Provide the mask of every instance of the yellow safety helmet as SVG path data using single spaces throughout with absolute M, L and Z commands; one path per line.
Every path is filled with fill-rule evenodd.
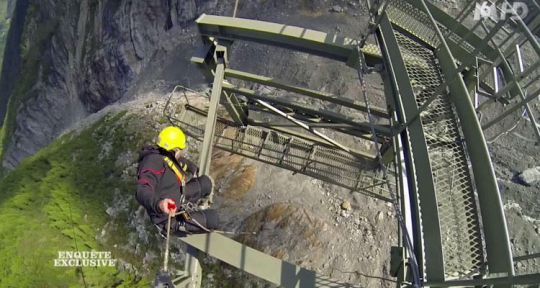
M 157 145 L 165 150 L 170 151 L 176 148 L 182 149 L 186 149 L 186 137 L 184 133 L 180 128 L 173 126 L 168 126 L 161 131 L 158 136 Z

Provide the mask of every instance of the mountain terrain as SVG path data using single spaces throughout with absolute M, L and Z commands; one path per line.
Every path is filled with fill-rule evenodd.
M 129 0 L 75 0 L 71 1 L 1 0 L 0 5 L 0 46 L 5 47 L 0 80 L 0 167 L 0 260 L 0 287 L 149 287 L 162 261 L 164 242 L 157 234 L 144 210 L 134 199 L 138 151 L 145 144 L 153 142 L 158 131 L 170 123 L 162 112 L 170 91 L 179 83 L 202 93 L 188 93 L 188 99 L 205 107 L 209 84 L 188 60 L 202 44 L 193 21 L 201 14 L 232 15 L 234 1 L 198 0 L 137 1 Z M 214 207 L 221 212 L 223 229 L 232 232 L 235 239 L 274 256 L 339 280 L 357 283 L 366 287 L 395 287 L 395 279 L 390 276 L 390 247 L 398 244 L 397 222 L 390 204 L 327 183 L 214 148 L 211 172 L 217 184 Z M 514 256 L 538 252 L 540 248 L 540 149 L 534 139 L 531 123 L 517 113 L 485 132 L 504 204 Z M 289 83 L 337 94 L 350 99 L 358 99 L 360 92 L 356 71 L 330 60 L 257 44 L 239 42 L 232 45 L 230 67 L 275 78 Z M 293 25 L 358 38 L 367 26 L 367 10 L 364 1 L 319 0 L 307 1 L 239 0 L 238 16 Z M 203 287 L 273 287 L 212 258 L 203 257 Z M 59 252 L 75 250 L 110 251 L 117 262 L 116 267 L 80 269 L 53 267 Z M 371 73 L 367 79 L 370 101 L 381 108 L 386 106 L 380 76 Z M 172 241 L 171 266 L 174 271 L 182 268 L 185 248 L 181 241 Z M 538 272 L 539 260 L 528 260 L 515 263 L 517 272 Z M 201 142 L 189 138 L 189 155 L 196 162 Z M 260 87 L 249 87 L 279 97 L 290 97 L 275 90 Z M 335 111 L 365 121 L 365 115 L 349 115 L 345 109 Z M 495 108 L 482 116 L 492 118 L 501 112 Z M 172 99 L 179 107 L 183 104 L 180 92 Z M 534 100 L 531 105 L 540 116 L 540 101 Z M 365 143 L 350 143 L 367 150 L 372 149 Z M 317 101 L 303 103 L 321 109 Z

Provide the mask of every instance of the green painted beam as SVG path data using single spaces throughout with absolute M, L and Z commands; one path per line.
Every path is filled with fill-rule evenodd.
M 525 103 L 525 108 L 530 121 L 531 121 L 533 130 L 537 138 L 538 143 L 540 143 L 540 132 L 534 113 L 528 103 Z M 502 64 L 502 71 L 505 78 L 511 81 L 517 81 L 511 68 L 507 60 L 503 58 Z M 519 84 L 520 83 L 516 83 L 515 88 L 516 89 L 512 89 L 512 93 L 518 94 L 522 101 L 526 99 L 525 93 Z M 499 48 L 497 50 L 500 56 L 503 57 Z
M 465 41 L 475 47 L 479 46 L 483 41 L 476 33 L 469 33 L 471 30 L 464 25 L 457 21 L 451 16 L 446 13 L 430 2 L 426 2 L 430 12 L 434 19 L 462 38 L 466 37 Z M 492 48 L 490 46 L 486 46 L 481 52 L 491 60 L 495 59 L 497 55 L 496 51 Z M 415 1 L 409 1 L 414 7 L 420 10 L 424 9 Z M 452 41 L 448 42 L 448 38 L 447 41 L 449 46 L 453 45 L 456 46 L 457 44 Z M 459 55 L 458 54 L 459 58 L 466 56 L 467 55 Z
M 421 275 L 425 273 L 429 281 L 444 281 L 444 267 L 440 227 L 438 216 L 438 210 L 432 171 L 429 159 L 426 140 L 420 118 L 415 118 L 404 132 L 407 136 L 404 140 L 406 148 L 403 153 L 409 153 L 408 174 L 414 203 L 410 206 L 417 207 L 412 212 L 417 230 L 415 234 L 415 251 Z M 381 19 L 380 30 L 381 46 L 384 46 L 385 64 L 393 83 L 397 96 L 395 100 L 400 116 L 400 122 L 405 123 L 411 118 L 418 113 L 418 108 L 404 60 L 395 37 L 392 25 L 387 15 Z
M 356 51 L 356 47 L 360 41 L 323 32 L 300 27 L 269 22 L 256 20 L 202 14 L 196 21 L 200 34 L 207 37 L 215 37 L 221 39 L 251 41 L 295 50 L 317 55 L 328 58 L 337 60 L 345 63 L 351 67 L 356 68 L 358 56 Z M 376 53 L 380 50 L 374 45 L 366 45 L 362 50 L 371 64 L 380 62 L 380 55 Z
M 317 145 L 324 147 L 332 148 L 332 145 L 313 136 L 302 133 L 288 129 L 282 127 L 286 127 L 288 126 L 277 125 L 277 124 L 255 121 L 251 119 L 247 119 L 248 125 L 264 127 L 275 131 L 312 142 Z M 367 160 L 374 161 L 376 156 L 372 153 L 368 153 L 364 151 L 356 150 L 352 149 L 351 155 L 357 156 Z M 186 109 L 194 112 L 200 115 L 207 117 L 208 115 L 208 111 L 202 110 L 196 107 L 190 105 L 186 105 Z M 227 119 L 218 116 L 216 120 L 228 126 L 234 127 L 234 122 Z M 371 140 L 369 136 L 365 136 L 365 140 Z
M 229 83 L 224 82 L 223 85 L 224 90 L 242 95 L 248 98 L 256 99 L 280 105 L 280 106 L 289 107 L 294 110 L 301 111 L 313 115 L 317 115 L 326 120 L 335 123 L 343 123 L 351 125 L 351 127 L 369 133 L 370 128 L 368 123 L 361 123 L 354 120 L 329 111 L 309 109 L 301 105 L 292 103 L 288 101 L 278 98 L 259 95 L 253 90 L 245 88 L 237 87 Z M 387 125 L 376 125 L 375 130 L 383 137 L 392 137 L 392 129 Z
M 302 115 L 295 112 L 293 116 L 300 120 L 307 121 L 313 128 L 329 128 L 333 129 L 338 132 L 360 138 L 369 141 L 373 141 L 371 134 L 365 131 L 361 131 L 354 128 L 347 124 L 339 123 L 318 122 L 305 118 L 301 118 Z M 262 122 L 255 122 L 260 124 L 254 126 L 261 126 L 270 128 L 287 127 L 293 127 L 292 124 L 271 123 L 271 122 L 266 123 Z M 270 111 L 261 107 L 254 105 L 247 105 L 250 109 L 267 113 L 271 113 Z M 381 144 L 386 142 L 386 139 L 381 137 L 377 137 L 377 141 Z
M 501 28 L 505 25 L 509 18 L 504 19 L 506 20 L 499 21 L 483 39 L 483 42 L 482 42 L 475 46 L 474 45 L 475 49 L 471 54 L 472 57 L 465 59 L 458 68 L 457 71 L 460 72 L 464 71 L 466 68 L 471 67 L 475 64 L 476 58 L 474 57 L 476 57 L 489 46 L 488 44 L 490 40 L 491 39 L 496 35 Z M 445 41 L 445 45 L 448 46 L 448 43 L 447 45 Z
M 510 108 L 506 109 L 504 112 L 499 115 L 494 119 L 483 125 L 482 126 L 483 130 L 487 129 L 498 122 L 512 113 L 518 109 L 524 106 L 531 101 L 539 97 L 540 95 L 540 89 L 538 89 L 534 92 L 529 94 L 526 98 L 515 104 Z
M 518 75 L 514 75 L 514 79 L 513 81 L 509 81 L 509 83 L 507 84 L 494 95 L 495 98 L 499 98 L 501 97 L 512 89 L 513 89 L 518 85 L 520 81 L 534 72 L 539 68 L 540 68 L 540 61 L 537 61 L 537 62 L 528 67 L 527 68 L 526 70 L 520 73 L 515 73 Z
M 284 90 L 304 95 L 333 103 L 365 112 L 367 112 L 367 108 L 365 106 L 347 98 L 336 96 L 331 94 L 297 86 L 289 85 L 270 77 L 258 75 L 247 72 L 227 68 L 225 71 L 225 77 L 230 77 L 247 81 L 249 81 Z M 384 109 L 370 106 L 370 111 L 372 114 L 380 117 L 389 118 L 388 114 Z
M 311 133 L 321 139 L 332 145 L 333 147 L 354 155 L 354 150 L 349 147 L 342 144 L 323 133 L 315 129 L 309 125 L 297 119 L 266 102 L 261 100 L 256 100 L 259 104 L 270 110 L 274 114 L 282 117 L 293 123 L 299 127 Z
M 236 94 L 224 92 L 223 90 L 223 93 L 222 97 L 226 100 L 223 103 L 227 111 L 235 123 L 240 126 L 243 126 L 247 124 L 247 116 L 242 107 L 242 105 L 235 95 Z
M 540 251 L 539 253 L 535 253 L 519 256 L 514 257 L 513 260 L 516 262 L 524 261 L 532 259 L 540 258 Z
M 259 278 L 284 288 L 308 288 L 319 287 L 323 288 L 340 287 L 360 287 L 354 284 L 339 282 L 310 270 L 306 269 L 263 253 L 250 247 L 215 232 L 207 234 L 196 234 L 178 239 L 210 256 L 215 258 L 243 271 L 251 274 Z
M 319 138 L 292 130 L 283 127 L 285 126 L 274 125 L 270 123 L 266 123 L 257 121 L 249 121 L 249 125 L 256 126 L 264 127 L 272 130 L 286 134 L 312 142 L 325 147 L 334 147 L 327 142 L 319 140 Z M 354 155 L 367 160 L 375 161 L 376 157 L 373 153 L 370 153 L 354 149 L 350 149 L 350 154 Z
M 215 45 L 211 45 L 210 43 L 205 43 L 205 45 L 197 50 L 194 56 L 192 56 L 189 60 L 197 66 L 203 75 L 207 82 L 213 82 L 213 75 L 212 71 L 215 70 L 215 64 L 212 59 L 215 49 Z

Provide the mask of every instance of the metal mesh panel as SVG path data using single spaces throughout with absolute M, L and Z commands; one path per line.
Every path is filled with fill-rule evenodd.
M 180 126 L 183 130 L 185 132 L 192 137 L 197 139 L 201 139 L 204 137 L 205 119 L 200 117 L 200 115 L 190 110 L 184 109 L 181 113 L 179 121 L 181 122 Z
M 463 41 L 461 37 L 446 27 L 439 23 L 438 22 L 438 26 L 440 30 L 447 38 L 455 43 L 459 43 L 459 46 L 465 50 L 466 51 L 470 53 L 474 52 L 475 48 L 474 46 L 470 44 L 466 41 Z M 478 53 L 480 57 L 484 57 L 486 56 L 482 53 Z
M 231 127 L 226 127 L 228 128 L 225 128 L 220 138 L 219 136 L 216 144 L 225 146 L 230 147 L 230 150 L 235 151 L 236 151 L 240 150 L 242 146 L 242 142 L 244 135 L 243 131 L 239 129 L 235 129 Z
M 405 1 L 399 0 L 393 0 L 387 9 L 387 13 L 391 21 L 412 35 L 434 47 L 438 46 L 440 42 L 433 28 L 429 23 L 431 23 L 429 17 Z
M 425 13 L 417 9 L 405 1 L 399 1 L 393 0 L 387 11 L 392 22 L 404 30 L 433 47 L 438 47 L 440 43 L 430 19 Z M 475 47 L 466 41 L 463 41 L 461 37 L 446 27 L 439 23 L 438 22 L 438 27 L 448 40 L 450 40 L 455 43 L 458 43 L 461 48 L 470 53 L 474 51 Z M 478 56 L 485 57 L 481 52 Z
M 290 144 L 289 152 L 285 157 L 283 163 L 289 165 L 295 169 L 300 170 L 304 168 L 307 164 L 309 156 L 314 148 L 314 147 L 311 143 L 294 138 L 293 138 Z
M 286 146 L 290 138 L 280 134 L 274 132 L 270 132 L 265 141 L 263 150 L 260 154 L 260 159 L 276 164 L 280 163 L 280 159 L 282 161 Z M 300 157 L 307 157 L 307 155 L 305 154 Z
M 364 54 L 369 55 L 380 57 L 382 57 L 382 55 L 380 49 L 377 45 L 366 43 L 361 49 L 361 50 Z
M 263 130 L 252 127 L 248 127 L 245 131 L 242 143 L 241 149 L 244 154 L 251 157 L 256 157 L 263 144 L 264 139 L 263 136 Z
M 420 115 L 427 142 L 428 152 L 432 170 L 438 207 L 438 214 L 440 225 L 446 278 L 463 278 L 479 272 L 484 260 L 478 216 L 475 198 L 461 136 L 452 106 L 445 94 L 437 95 L 429 107 Z M 412 84 L 418 106 L 423 104 L 434 95 L 434 90 L 443 83 L 440 72 L 436 64 L 434 52 L 399 32 L 395 31 L 395 35 L 403 55 L 412 54 L 426 60 L 425 66 L 412 65 L 406 62 L 407 71 Z
M 389 199 L 390 194 L 382 179 L 376 176 L 370 171 L 365 171 L 360 159 L 336 148 L 318 146 L 314 143 L 269 130 L 250 126 L 243 128 L 229 126 L 217 120 L 214 143 L 216 147 L 235 153 L 320 179 L 359 192 L 384 199 Z M 198 140 L 203 140 L 206 116 L 189 110 L 182 112 L 179 123 L 186 133 Z M 396 189 L 392 185 L 390 189 Z
M 324 147 L 318 147 L 313 156 L 313 163 L 306 169 L 315 173 L 322 173 L 327 176 L 335 179 L 340 183 L 348 187 L 354 187 L 357 174 L 361 172 L 358 167 L 359 163 L 353 160 L 350 155 L 345 155 L 338 150 Z

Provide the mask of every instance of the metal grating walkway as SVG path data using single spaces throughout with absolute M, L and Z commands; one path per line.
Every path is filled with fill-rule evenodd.
M 218 119 L 214 139 L 214 145 L 221 149 L 269 164 L 290 170 L 294 172 L 306 175 L 350 189 L 382 200 L 389 201 L 390 195 L 385 181 L 363 160 L 336 148 L 319 145 L 307 140 L 262 128 L 249 126 L 245 127 L 237 127 L 230 125 L 225 121 Z M 184 109 L 178 120 L 185 131 L 197 140 L 202 140 L 204 133 L 204 126 L 207 116 L 189 109 Z M 392 183 L 392 189 L 396 189 Z
M 428 108 L 421 115 L 421 121 L 425 135 L 429 158 L 433 175 L 441 234 L 445 273 L 445 278 L 462 278 L 478 274 L 484 263 L 483 247 L 478 214 L 474 191 L 459 125 L 453 106 L 450 102 L 447 94 L 443 92 L 436 97 Z M 395 29 L 394 33 L 401 53 L 405 58 L 409 55 L 414 55 L 425 60 L 424 65 L 413 65 L 409 62 L 405 61 L 406 70 L 411 81 L 418 108 L 434 95 L 435 91 L 443 82 L 442 76 L 438 67 L 434 51 Z M 421 20 L 428 17 L 422 12 L 409 5 L 405 6 L 399 2 L 393 1 L 388 13 L 393 23 L 397 24 L 406 31 L 414 35 L 423 35 L 423 41 L 433 44 L 434 31 Z M 406 6 L 406 11 L 399 10 Z M 410 15 L 419 15 L 411 18 Z

